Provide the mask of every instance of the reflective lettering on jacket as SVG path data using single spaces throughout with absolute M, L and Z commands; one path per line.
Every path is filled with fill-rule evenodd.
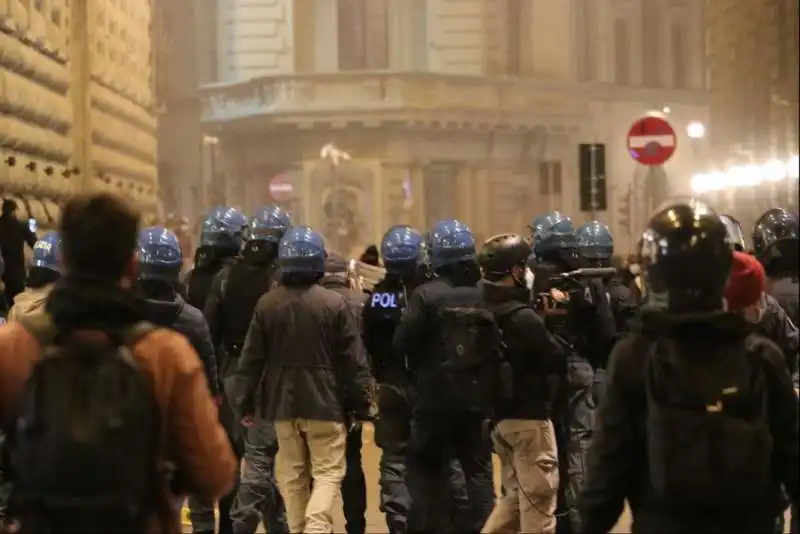
M 373 294 L 370 299 L 370 307 L 382 309 L 395 309 L 400 307 L 399 301 L 401 295 L 396 292 L 379 292 Z

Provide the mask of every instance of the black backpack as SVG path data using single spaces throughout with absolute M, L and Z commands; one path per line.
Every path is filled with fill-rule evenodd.
M 739 355 L 733 358 L 698 360 L 681 358 L 680 349 L 669 340 L 653 340 L 645 365 L 645 394 L 647 403 L 645 425 L 649 475 L 656 496 L 666 507 L 681 510 L 740 507 L 744 509 L 765 501 L 773 489 L 772 458 L 773 444 L 768 415 L 768 387 L 764 364 L 742 344 Z
M 438 312 L 441 344 L 439 348 L 440 363 L 439 370 L 442 381 L 441 397 L 449 409 L 479 411 L 490 417 L 495 413 L 496 408 L 511 401 L 514 397 L 514 384 L 512 367 L 506 356 L 507 346 L 503 338 L 501 322 L 516 311 L 528 306 L 517 302 L 509 302 L 492 309 L 461 307 L 444 307 Z
M 13 483 L 10 505 L 11 514 L 22 521 L 27 531 L 54 533 L 65 532 L 100 533 L 119 532 L 142 533 L 148 518 L 163 511 L 163 493 L 166 476 L 158 462 L 162 449 L 160 412 L 150 379 L 134 359 L 130 348 L 156 328 L 148 323 L 140 323 L 123 332 L 106 332 L 109 343 L 80 343 L 58 333 L 48 315 L 42 314 L 21 321 L 41 346 L 41 357 L 34 365 L 24 389 L 18 418 L 13 429 L 11 464 Z

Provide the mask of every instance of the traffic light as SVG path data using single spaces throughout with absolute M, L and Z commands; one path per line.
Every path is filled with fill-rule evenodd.
M 587 212 L 605 211 L 607 207 L 607 198 L 605 156 L 605 144 L 579 144 L 579 178 L 580 200 L 580 211 Z

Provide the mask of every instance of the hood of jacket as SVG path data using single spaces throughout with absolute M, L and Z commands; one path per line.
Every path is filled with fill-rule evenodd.
M 168 327 L 172 327 L 180 316 L 185 306 L 186 302 L 181 295 L 176 293 L 173 300 L 144 299 L 143 304 L 149 321 L 159 326 Z
M 143 301 L 135 296 L 132 291 L 109 282 L 83 278 L 72 275 L 66 275 L 55 284 L 45 306 L 45 311 L 49 313 L 55 325 L 62 330 L 85 329 L 110 330 L 126 328 L 138 322 L 148 320 L 146 308 Z
M 525 304 L 529 304 L 530 300 L 530 292 L 527 288 L 523 287 L 510 286 L 494 283 L 483 279 L 479 284 L 481 291 L 483 301 L 488 304 L 498 304 L 511 301 L 516 301 Z
M 723 312 L 688 314 L 672 314 L 661 311 L 642 310 L 639 316 L 638 327 L 644 332 L 662 336 L 666 336 L 689 342 L 696 342 L 701 345 L 730 342 L 743 339 L 755 331 L 758 326 L 748 321 L 739 313 Z
M 36 313 L 43 312 L 48 298 L 55 284 L 47 284 L 37 288 L 28 287 L 21 293 L 17 294 L 14 298 L 14 304 L 9 312 L 8 321 L 18 320 L 23 317 Z

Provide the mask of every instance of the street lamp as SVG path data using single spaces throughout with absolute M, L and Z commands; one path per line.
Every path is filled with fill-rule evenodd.
M 702 122 L 695 121 L 691 121 L 687 126 L 687 134 L 689 138 L 694 139 L 701 139 L 705 137 L 705 127 Z
M 797 180 L 800 173 L 798 166 L 798 156 L 794 156 L 785 162 L 774 159 L 760 165 L 732 166 L 724 172 L 718 170 L 706 173 L 700 173 L 693 176 L 691 182 L 691 188 L 695 193 L 700 194 L 713 191 L 758 185 L 766 182 L 771 183 L 780 183 L 788 179 Z

